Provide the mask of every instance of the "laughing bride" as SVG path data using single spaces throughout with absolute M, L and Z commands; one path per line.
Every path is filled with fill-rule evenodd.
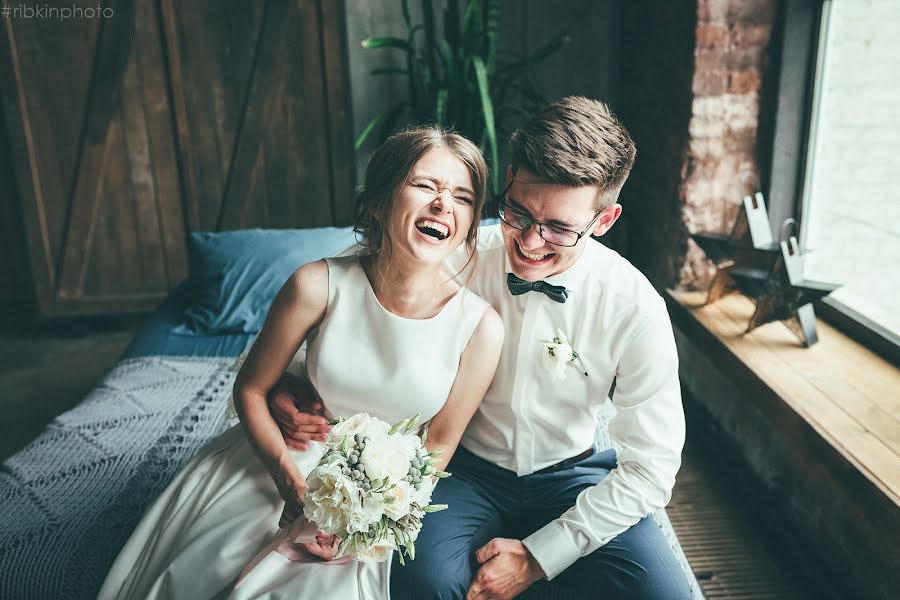
M 221 435 L 190 462 L 144 516 L 107 576 L 99 598 L 311 598 L 387 599 L 391 560 L 380 563 L 331 562 L 340 541 L 322 532 L 298 549 L 309 559 L 295 563 L 275 551 L 261 560 L 233 590 L 233 582 L 246 564 L 280 531 L 301 516 L 307 475 L 321 457 L 325 446 L 314 441 L 305 452 L 288 448 L 267 407 L 265 398 L 305 341 L 309 380 L 333 416 L 348 417 L 360 411 L 392 423 L 421 412 L 421 423 L 428 422 L 427 450 L 442 450 L 436 468 L 445 467 L 496 372 L 504 332 L 499 316 L 487 303 L 449 278 L 441 269 L 443 259 L 464 243 L 473 261 L 477 230 L 486 190 L 487 169 L 479 150 L 464 137 L 434 128 L 420 128 L 393 135 L 370 158 L 355 226 L 369 250 L 367 255 L 322 260 L 299 267 L 276 296 L 264 326 L 237 376 L 233 398 L 242 423 Z

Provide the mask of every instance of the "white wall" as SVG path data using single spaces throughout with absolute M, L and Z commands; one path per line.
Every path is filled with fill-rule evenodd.
M 812 251 L 805 260 L 807 278 L 844 284 L 833 296 L 895 332 L 900 333 L 900 167 L 900 0 L 834 0 L 831 7 L 820 88 L 819 112 L 816 122 L 808 207 L 804 211 L 804 244 Z

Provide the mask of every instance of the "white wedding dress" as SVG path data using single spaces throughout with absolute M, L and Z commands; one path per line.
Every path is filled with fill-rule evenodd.
M 99 594 L 100 599 L 209 599 L 226 590 L 247 563 L 276 535 L 283 504 L 271 479 L 238 425 L 215 440 L 188 464 L 150 508 L 116 560 Z M 306 364 L 310 379 L 332 415 L 346 417 L 363 411 L 391 423 L 421 413 L 422 423 L 435 415 L 445 403 L 458 369 L 459 359 L 488 304 L 465 288 L 452 298 L 434 318 L 418 320 L 401 318 L 381 307 L 356 256 L 328 259 L 329 295 L 325 319 L 308 337 Z M 262 560 L 227 598 L 375 600 L 388 597 L 390 563 L 361 563 L 354 561 L 338 565 L 292 562 L 275 551 Z M 314 442 L 307 452 L 291 451 L 301 471 L 308 475 L 322 454 L 325 446 Z

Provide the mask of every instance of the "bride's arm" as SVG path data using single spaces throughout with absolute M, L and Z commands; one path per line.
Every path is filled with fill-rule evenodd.
M 293 462 L 279 428 L 269 412 L 266 401 L 267 394 L 276 384 L 311 329 L 320 323 L 325 314 L 328 295 L 328 270 L 324 260 L 301 266 L 284 285 L 274 300 L 262 330 L 238 373 L 234 387 L 235 407 L 251 444 L 273 478 L 283 499 L 291 506 L 299 506 L 306 485 L 304 476 Z
M 446 403 L 429 424 L 426 446 L 429 451 L 441 450 L 435 467 L 441 471 L 448 464 L 468 423 L 480 404 L 494 376 L 499 360 L 504 337 L 504 330 L 502 320 L 493 308 L 489 307 L 482 317 L 461 357 L 457 374 Z

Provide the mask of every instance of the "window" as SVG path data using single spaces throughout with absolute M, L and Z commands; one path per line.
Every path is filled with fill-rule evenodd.
M 805 258 L 805 278 L 833 282 L 844 286 L 832 294 L 829 302 L 895 344 L 900 332 L 900 157 L 900 4 L 895 0 L 826 0 L 823 6 L 801 210 L 801 244 L 808 253 Z

